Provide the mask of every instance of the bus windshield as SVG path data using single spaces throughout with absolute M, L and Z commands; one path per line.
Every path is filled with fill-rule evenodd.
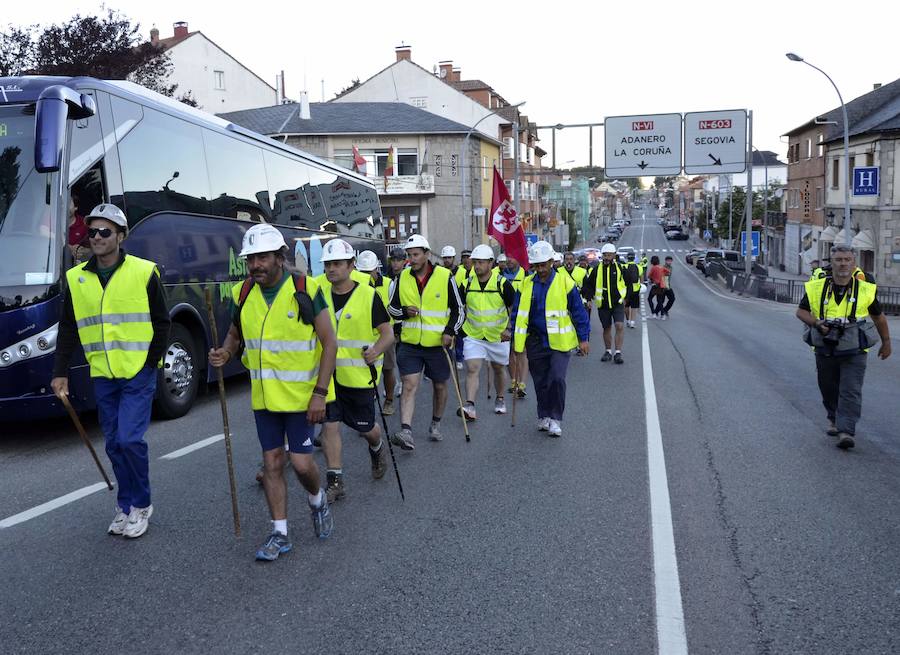
M 24 106 L 0 106 L 0 311 L 28 304 L 46 292 L 46 287 L 56 281 L 59 261 L 55 251 L 55 223 L 53 209 L 56 203 L 55 183 L 59 174 L 43 175 L 34 170 L 34 115 Z

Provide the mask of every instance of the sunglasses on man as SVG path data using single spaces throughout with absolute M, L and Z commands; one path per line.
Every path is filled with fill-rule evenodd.
M 113 234 L 113 230 L 110 228 L 88 228 L 88 234 L 89 238 L 93 238 L 99 236 L 102 238 L 109 238 Z

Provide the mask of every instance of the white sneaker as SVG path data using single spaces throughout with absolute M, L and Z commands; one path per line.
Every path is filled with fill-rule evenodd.
M 537 423 L 537 427 L 539 431 L 548 431 L 550 426 L 551 419 L 547 417 L 543 417 L 538 419 Z
M 664 320 L 663 321 L 667 320 L 667 315 L 663 314 L 664 315 L 660 315 L 660 320 Z
M 117 512 L 113 520 L 108 529 L 108 534 L 115 535 L 122 535 L 127 524 L 129 516 L 123 512 L 117 507 Z
M 137 538 L 141 536 L 147 531 L 149 524 L 149 519 L 153 512 L 153 505 L 143 508 L 132 508 L 131 512 L 128 518 L 128 522 L 122 534 L 127 538 Z
M 548 432 L 551 437 L 561 437 L 561 423 L 553 419 L 548 419 L 549 421 Z
M 495 408 L 494 410 L 496 414 L 506 414 L 507 410 L 504 397 L 498 397 L 495 402 Z

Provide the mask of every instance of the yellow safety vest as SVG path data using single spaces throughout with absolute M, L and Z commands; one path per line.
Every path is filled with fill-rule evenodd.
M 521 293 L 522 289 L 522 285 L 525 278 L 525 272 L 523 267 L 519 266 L 516 274 L 511 281 L 514 289 L 517 293 Z
M 243 304 L 240 314 L 241 331 L 246 347 L 242 361 L 249 371 L 251 379 L 251 402 L 253 410 L 266 410 L 274 412 L 303 412 L 307 410 L 318 378 L 322 347 L 313 327 L 299 320 L 299 305 L 294 297 L 295 285 L 288 279 L 282 285 L 270 307 L 267 303 L 258 285 L 254 285 Z M 307 293 L 313 298 L 320 288 L 314 278 L 306 277 Z M 242 282 L 232 287 L 232 295 L 235 305 L 239 304 Z M 326 402 L 334 401 L 335 397 L 333 381 L 329 380 Z
M 632 262 L 628 262 L 620 269 L 624 270 L 632 266 L 636 267 L 638 275 L 638 281 L 631 285 L 633 292 L 639 292 L 641 283 L 640 282 L 643 272 L 639 264 Z
M 626 294 L 626 285 L 624 281 L 622 267 L 616 262 L 612 262 L 611 266 L 606 266 L 602 261 L 596 269 L 596 280 L 594 300 L 598 307 L 612 308 L 611 295 L 609 287 L 611 267 L 614 265 L 617 271 L 616 282 L 619 295 L 619 302 L 623 304 Z
M 398 278 L 400 300 L 402 307 L 411 306 L 419 308 L 419 315 L 403 319 L 400 338 L 402 343 L 431 347 L 442 346 L 442 336 L 450 316 L 448 290 L 451 272 L 447 268 L 435 266 L 429 279 L 421 295 L 412 269 L 405 269 Z
M 586 275 L 586 270 L 576 265 L 571 272 L 567 270 L 569 269 L 564 269 L 571 279 L 575 282 L 576 286 L 580 289 L 583 285 L 584 280 Z
M 147 356 L 153 333 L 148 296 L 146 290 L 151 275 L 158 274 L 155 263 L 126 254 L 121 265 L 114 271 L 104 289 L 97 274 L 85 269 L 87 262 L 69 269 L 66 275 L 80 341 L 90 368 L 91 377 L 131 379 L 147 364 Z
M 371 372 L 363 357 L 361 349 L 365 346 L 372 346 L 380 337 L 379 331 L 371 326 L 372 306 L 376 292 L 374 288 L 366 284 L 357 284 L 343 308 L 338 318 L 335 313 L 332 294 L 333 287 L 329 286 L 325 293 L 333 326 L 337 339 L 337 347 L 335 377 L 336 381 L 343 386 L 357 388 L 371 388 Z M 377 376 L 376 383 L 380 380 L 383 361 L 382 355 L 375 364 Z
M 502 294 L 502 278 L 497 271 L 493 270 L 483 289 L 476 276 L 470 278 L 466 291 L 466 320 L 464 324 L 464 332 L 471 338 L 499 344 L 503 332 L 508 322 L 509 315 Z
M 465 266 L 459 265 L 457 268 L 454 278 L 458 287 L 461 288 L 466 285 L 471 273 L 474 271 L 474 267 L 470 270 L 466 270 Z
M 574 281 L 567 276 L 555 274 L 547 293 L 545 304 L 545 317 L 548 340 L 551 349 L 563 352 L 570 351 L 578 346 L 578 338 L 568 308 L 568 295 L 575 286 Z M 514 345 L 515 352 L 523 352 L 528 329 L 529 315 L 534 283 L 534 275 L 529 275 L 523 282 L 522 291 L 515 322 Z
M 376 284 L 374 277 L 370 275 L 368 285 L 374 289 L 381 299 L 386 310 L 388 306 L 390 298 L 390 288 L 391 280 L 383 275 L 379 275 L 379 280 Z M 389 317 L 392 324 L 394 323 L 394 319 Z
M 805 288 L 811 312 L 816 319 L 847 319 L 851 317 L 861 319 L 867 316 L 869 307 L 876 298 L 877 285 L 863 280 L 851 279 L 853 285 L 838 303 L 835 299 L 831 288 L 832 282 L 831 278 L 818 278 L 805 283 Z M 855 292 L 856 312 L 853 316 L 852 308 Z M 822 297 L 827 283 L 828 291 L 827 296 Z

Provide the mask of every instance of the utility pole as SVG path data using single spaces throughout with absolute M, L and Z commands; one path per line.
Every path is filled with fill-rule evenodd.
M 516 117 L 513 122 L 513 129 L 514 147 L 513 151 L 514 159 L 514 177 L 513 202 L 517 215 L 519 214 L 519 128 L 518 117 Z
M 746 196 L 745 247 L 745 272 L 749 278 L 752 271 L 752 217 L 753 209 L 752 170 L 753 167 L 752 142 L 753 113 L 751 109 L 748 113 L 748 141 L 747 154 L 748 158 L 747 177 Z

